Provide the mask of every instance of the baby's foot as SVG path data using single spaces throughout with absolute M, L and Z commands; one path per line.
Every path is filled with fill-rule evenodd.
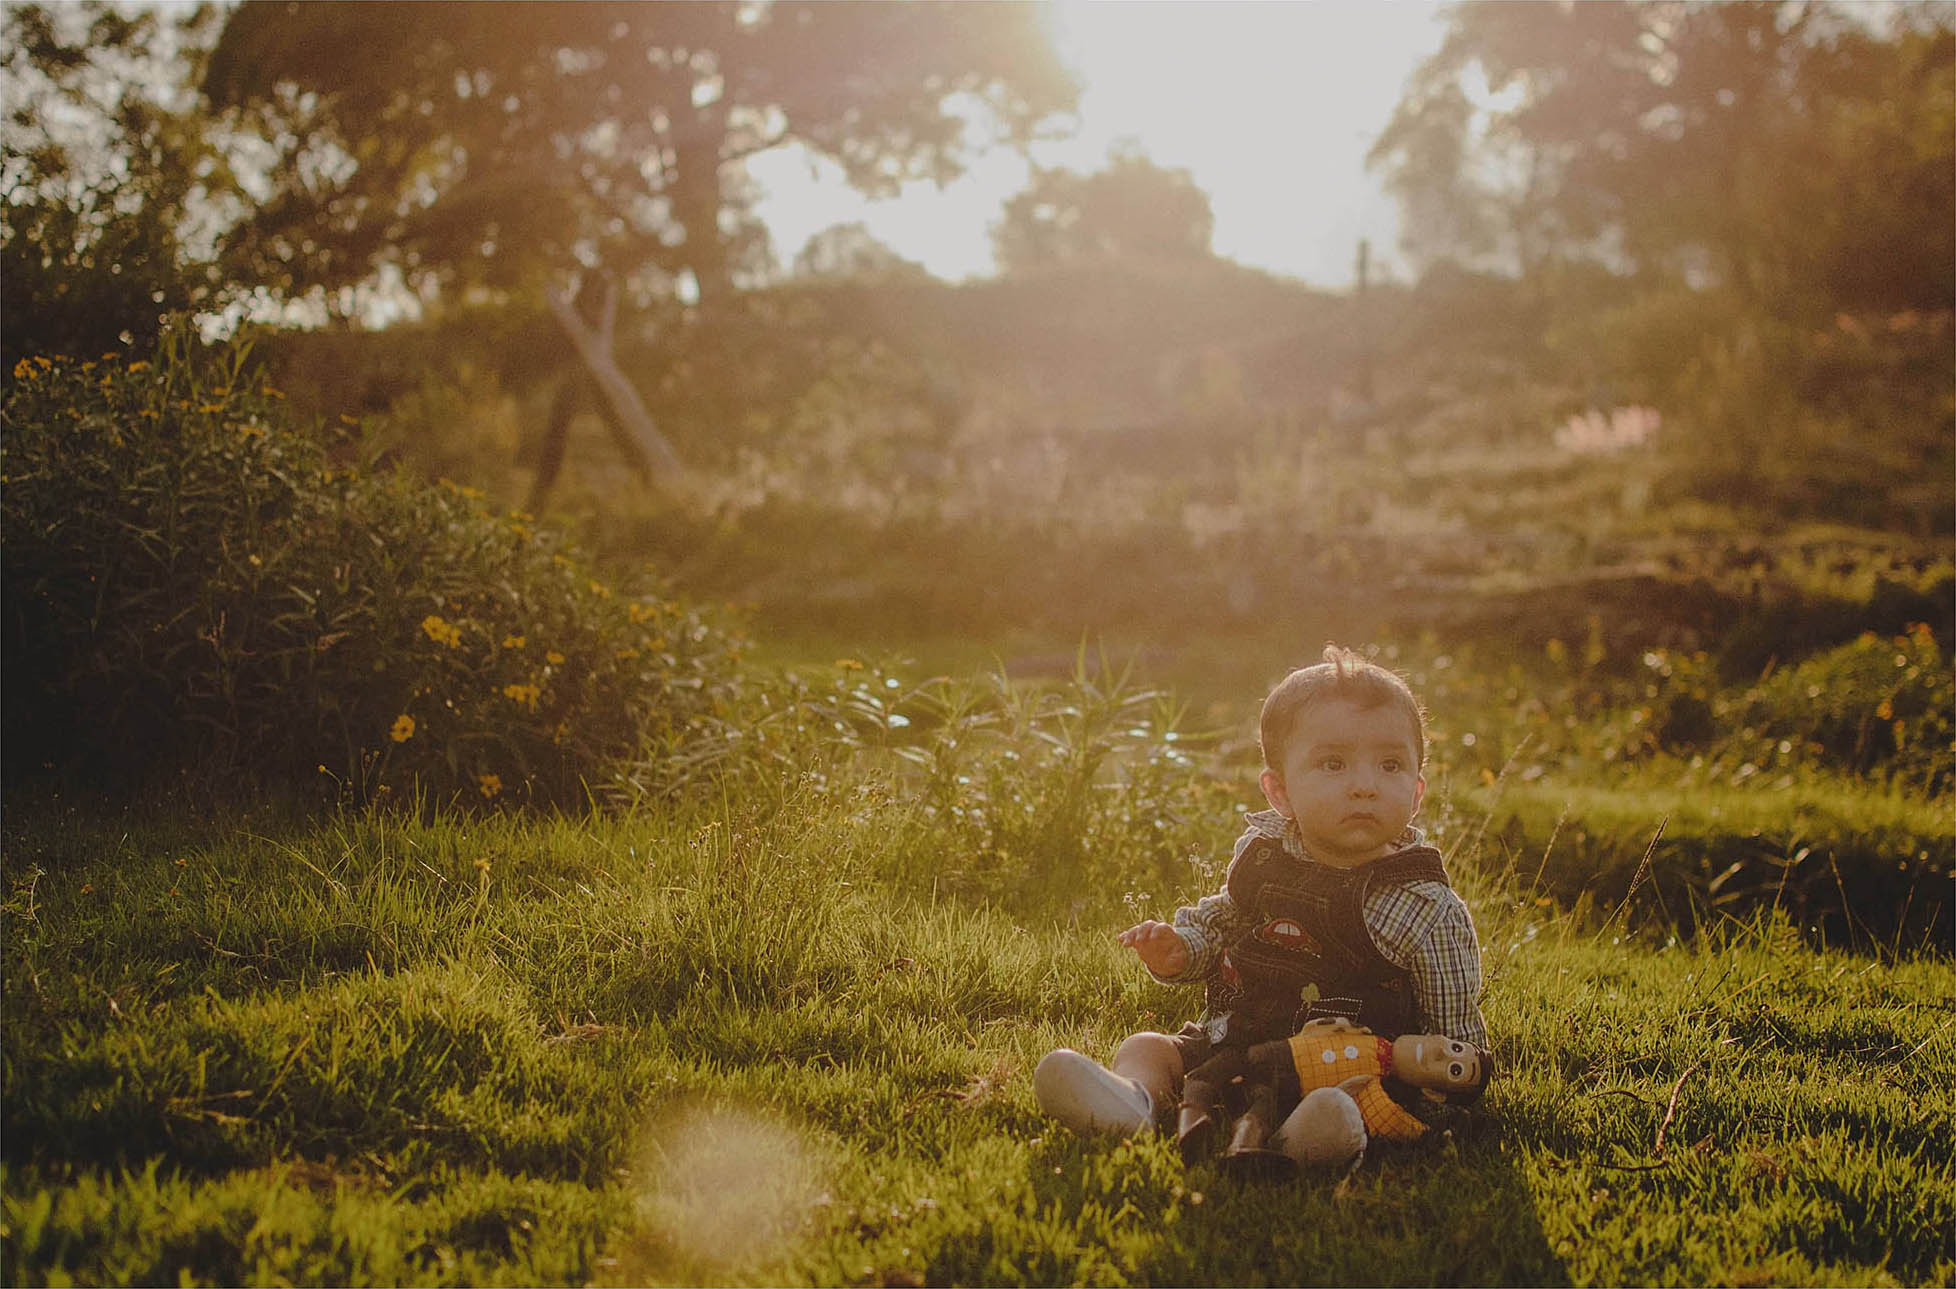
M 1153 1126 L 1154 1110 L 1151 1096 L 1140 1083 L 1112 1072 L 1078 1052 L 1059 1048 L 1043 1057 L 1033 1075 L 1033 1087 L 1036 1100 L 1045 1113 L 1079 1133 L 1111 1132 L 1131 1136 Z

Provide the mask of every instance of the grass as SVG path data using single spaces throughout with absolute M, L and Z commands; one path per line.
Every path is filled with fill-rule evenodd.
M 1127 1031 L 1178 1023 L 1198 1001 L 1150 982 L 1112 943 L 1133 899 L 1189 898 L 1202 882 L 1146 896 L 1105 888 L 1015 911 L 936 889 L 918 855 L 945 840 L 940 826 L 874 777 L 836 771 L 617 818 L 185 816 L 44 799 L 12 803 L 7 822 L 1 1279 L 8 1283 L 1775 1283 L 1948 1284 L 1956 1206 L 1953 985 L 1946 959 L 1811 950 L 1784 920 L 1762 916 L 1662 948 L 1619 917 L 1599 936 L 1529 899 L 1492 851 L 1459 850 L 1453 862 L 1487 945 L 1487 1011 L 1504 1063 L 1477 1129 L 1433 1152 L 1377 1155 L 1352 1177 L 1248 1189 L 1180 1165 L 1166 1141 L 1078 1141 L 1039 1117 L 1028 1079 L 1039 1054 L 1062 1043 L 1105 1056 Z M 1219 848 L 1234 828 L 1221 802 L 1210 821 Z

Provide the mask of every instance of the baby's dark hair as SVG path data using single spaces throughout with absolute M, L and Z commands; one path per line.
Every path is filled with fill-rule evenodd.
M 1291 671 L 1267 696 L 1260 715 L 1260 741 L 1265 767 L 1281 774 L 1284 742 L 1291 736 L 1303 711 L 1327 699 L 1346 699 L 1365 709 L 1389 704 L 1405 712 L 1411 721 L 1417 765 L 1424 765 L 1424 712 L 1406 682 L 1397 674 L 1348 649 L 1327 644 L 1321 662 Z

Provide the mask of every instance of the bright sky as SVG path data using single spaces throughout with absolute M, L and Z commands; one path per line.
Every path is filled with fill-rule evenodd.
M 1087 172 L 1104 169 L 1110 145 L 1130 138 L 1158 165 L 1187 169 L 1210 198 L 1215 217 L 1214 250 L 1238 262 L 1334 288 L 1352 282 L 1357 240 L 1369 237 L 1375 262 L 1394 259 L 1398 227 L 1393 205 L 1364 166 L 1364 154 L 1388 119 L 1413 68 L 1441 42 L 1443 5 L 1435 0 L 1059 0 L 1050 14 L 1056 45 L 1083 82 L 1076 136 L 1034 145 L 1034 162 Z M 779 258 L 787 265 L 811 235 L 835 224 L 859 221 L 897 252 L 952 280 L 994 272 L 989 228 L 1030 176 L 1027 162 L 1009 150 L 987 154 L 961 180 L 941 190 L 927 182 L 910 185 L 897 199 L 867 203 L 843 182 L 839 169 L 796 148 L 782 148 L 749 161 L 750 174 L 767 192 L 757 211 L 771 229 Z

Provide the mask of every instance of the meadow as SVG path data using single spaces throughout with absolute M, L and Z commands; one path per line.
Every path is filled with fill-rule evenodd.
M 243 353 L 200 356 L 179 337 L 149 359 L 52 360 L 15 370 L 5 406 L 7 754 L 0 1052 L 0 1278 L 9 1283 L 1536 1283 L 1935 1284 L 1956 1276 L 1950 865 L 1950 562 L 1935 531 L 1747 521 L 1679 487 L 1676 462 L 1654 454 L 1556 458 L 1462 433 L 1443 468 L 1478 481 L 1459 509 L 1414 506 L 1432 463 L 1407 424 L 1277 452 L 1267 423 L 1221 439 L 1207 476 L 1106 478 L 1045 520 L 1010 499 L 865 509 L 766 488 L 752 504 L 629 502 L 594 470 L 544 519 L 514 511 L 507 474 L 431 485 L 378 457 L 408 441 L 398 425 L 305 427 Z M 1352 1173 L 1255 1188 L 1180 1163 L 1169 1141 L 1079 1141 L 1036 1114 L 1029 1070 L 1055 1045 L 1106 1055 L 1126 1032 L 1188 1019 L 1199 1000 L 1148 981 L 1112 935 L 1211 890 L 1255 791 L 1254 707 L 1265 686 L 1331 638 L 1364 645 L 1408 676 L 1431 710 L 1428 824 L 1480 929 L 1501 1074 L 1471 1123 L 1430 1150 L 1376 1150 Z
M 1684 939 L 1614 909 L 1593 929 L 1513 874 L 1472 827 L 1446 827 L 1450 869 L 1472 905 L 1488 959 L 1486 1010 L 1503 1062 L 1478 1121 L 1436 1149 L 1373 1154 L 1354 1174 L 1256 1188 L 1180 1163 L 1169 1140 L 1079 1141 L 1040 1118 L 1030 1099 L 1030 1066 L 1059 1044 L 1105 1054 L 1124 1033 L 1190 1015 L 1195 999 L 1149 982 L 1111 940 L 1126 918 L 1202 891 L 1214 872 L 1148 873 L 1132 857 L 1160 853 L 1153 799 L 1074 804 L 1056 789 L 992 857 L 1008 871 L 1084 829 L 1101 848 L 1099 881 L 1039 884 L 943 870 L 978 861 L 964 823 L 864 765 L 822 765 L 673 806 L 554 819 L 347 811 L 318 818 L 124 809 L 54 798 L 10 807 L 7 827 L 5 1280 L 9 1283 L 1223 1283 L 1946 1284 L 1956 1203 L 1951 976 L 1946 956 L 1817 949 L 1770 907 Z M 1182 795 L 1191 831 L 1222 839 L 1234 830 L 1229 793 Z

